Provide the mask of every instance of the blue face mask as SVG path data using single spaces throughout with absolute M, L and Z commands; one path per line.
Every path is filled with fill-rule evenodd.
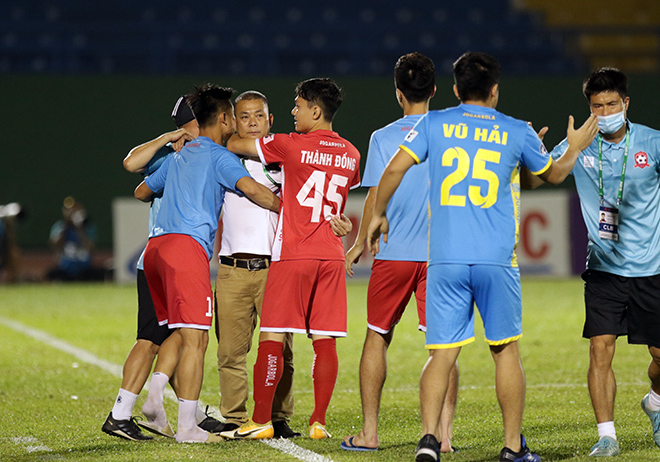
M 623 109 L 621 112 L 605 116 L 598 116 L 598 126 L 601 133 L 606 134 L 613 134 L 623 126 L 625 122 L 625 112 Z

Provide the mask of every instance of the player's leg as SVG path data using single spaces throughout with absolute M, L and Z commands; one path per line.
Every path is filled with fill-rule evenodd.
M 180 328 L 179 330 L 182 340 L 181 356 L 177 369 L 179 406 L 177 430 L 176 436 L 177 442 L 203 442 L 207 440 L 209 434 L 197 426 L 196 412 L 203 378 L 204 366 L 204 357 L 208 343 L 208 331 L 195 328 Z
M 178 362 L 180 339 L 179 333 L 175 332 L 164 341 L 159 349 L 159 355 L 152 376 L 148 395 L 141 412 L 145 415 L 148 423 L 152 424 L 156 430 L 164 429 L 169 426 L 163 403 L 165 388 Z M 167 303 L 167 294 L 164 282 L 166 275 L 164 271 L 167 265 L 162 259 L 162 248 L 168 245 L 169 236 L 161 236 L 149 240 L 144 257 L 144 271 L 158 323 L 166 326 L 168 320 Z
M 496 370 L 496 392 L 503 419 L 505 445 L 500 455 L 501 459 L 511 457 L 540 462 L 540 457 L 532 453 L 523 441 L 521 434 L 522 422 L 525 400 L 525 378 L 519 354 L 518 341 L 522 334 L 522 300 L 519 268 L 489 265 L 473 265 L 471 269 L 471 279 L 474 290 L 474 299 L 483 320 L 486 339 L 490 347 Z
M 450 372 L 454 366 L 460 352 L 461 346 L 456 347 L 431 349 L 429 353 L 429 358 L 424 366 L 420 380 L 420 397 L 422 420 L 422 435 L 432 434 L 438 438 L 438 424 L 449 385 Z
M 165 236 L 168 244 L 161 247 L 160 270 L 165 281 L 169 327 L 177 329 L 180 340 L 179 361 L 172 360 L 167 364 L 176 366 L 178 381 L 179 414 L 176 438 L 178 442 L 211 442 L 217 439 L 197 426 L 198 400 L 204 372 L 204 358 L 208 342 L 208 331 L 211 327 L 213 316 L 213 296 L 210 280 L 210 272 L 206 250 L 190 236 L 173 234 Z M 157 371 L 164 354 L 170 352 L 166 348 L 174 334 L 162 345 L 156 367 Z M 168 369 L 169 377 L 174 369 Z
M 393 329 L 384 334 L 368 328 L 360 361 L 360 394 L 364 421 L 362 429 L 353 436 L 345 436 L 344 441 L 345 450 L 357 447 L 362 448 L 375 448 L 379 447 L 378 430 L 378 420 L 382 391 L 386 379 L 387 367 L 387 352 L 393 336 Z
M 441 436 L 441 452 L 446 453 L 455 451 L 454 450 L 451 442 L 453 438 L 453 423 L 457 400 L 459 381 L 459 370 L 458 361 L 456 361 L 449 374 L 448 386 L 441 412 L 439 433 Z
M 520 436 L 521 432 L 525 398 L 525 379 L 519 355 L 518 342 L 515 341 L 501 345 L 490 345 L 492 356 L 495 362 L 496 377 L 495 382 L 497 398 L 500 406 L 503 420 L 505 442 L 505 446 L 516 453 L 522 449 Z
M 309 434 L 311 439 L 319 439 L 330 438 L 331 436 L 325 428 L 326 424 L 326 415 L 332 396 L 338 374 L 338 359 L 336 347 L 336 338 L 319 335 L 312 335 L 314 354 L 314 358 L 312 370 L 312 374 L 314 393 L 314 408 L 309 420 L 310 430 Z
M 289 423 L 294 413 L 294 406 L 293 383 L 294 373 L 293 350 L 293 334 L 289 332 L 285 334 L 283 341 L 283 366 L 282 375 L 277 386 L 273 400 L 272 409 L 272 419 L 274 430 L 274 437 L 278 437 L 289 438 L 301 436 L 301 434 L 291 429 Z M 265 288 L 269 269 L 265 269 L 257 272 L 253 272 L 254 276 L 253 292 L 254 296 L 254 302 L 260 317 L 262 309 L 265 292 Z
M 307 329 L 312 338 L 315 355 L 312 374 L 314 387 L 314 409 L 309 421 L 310 425 L 309 434 L 312 439 L 319 439 L 332 437 L 325 427 L 327 410 L 335 387 L 338 371 L 338 360 L 336 348 L 336 337 L 346 337 L 347 315 L 346 282 L 343 261 L 314 261 L 308 262 L 309 283 L 316 289 L 308 298 L 309 302 L 305 307 L 305 319 L 307 319 Z
M 647 345 L 651 360 L 647 371 L 651 384 L 649 392 L 642 398 L 641 407 L 651 421 L 654 441 L 656 445 L 660 447 L 660 311 L 658 303 L 660 299 L 660 275 L 647 277 L 631 278 L 630 301 L 628 307 L 628 343 Z
M 293 333 L 286 333 L 283 342 L 283 371 L 274 396 L 272 410 L 272 419 L 274 427 L 274 437 L 279 438 L 290 438 L 302 436 L 301 433 L 295 431 L 290 428 L 289 424 L 294 413 L 294 406 L 293 383 L 294 373 L 293 350 Z
M 261 332 L 259 339 L 259 349 L 254 368 L 254 397 L 255 405 L 252 420 L 256 423 L 263 424 L 271 422 L 272 412 L 272 405 L 276 388 L 281 378 L 283 369 L 283 347 L 284 333 L 266 332 Z
M 422 414 L 422 437 L 417 447 L 417 459 L 422 460 L 428 459 L 435 460 L 439 458 L 439 430 L 441 413 L 449 385 L 450 372 L 454 366 L 462 346 L 474 340 L 474 318 L 472 290 L 470 284 L 470 273 L 468 265 L 430 265 L 427 270 L 426 337 L 426 348 L 430 350 L 430 355 L 423 369 L 420 381 L 420 402 Z
M 126 360 L 123 368 L 122 381 L 122 388 L 134 393 L 139 394 L 147 380 L 160 346 L 170 333 L 168 326 L 159 326 L 146 277 L 143 270 L 137 269 L 138 317 L 137 340 Z
M 394 327 L 400 320 L 413 292 L 418 285 L 417 264 L 413 262 L 374 260 L 372 267 L 367 296 L 367 317 L 368 327 L 360 362 L 360 387 L 362 408 L 364 420 L 363 428 L 353 436 L 345 436 L 342 448 L 350 450 L 356 448 L 377 448 L 379 444 L 378 433 L 378 419 L 382 393 L 387 374 L 387 351 L 392 340 Z
M 590 349 L 588 375 L 588 387 L 591 400 L 597 423 L 612 422 L 614 417 L 614 404 L 616 392 L 616 382 L 614 372 L 612 367 L 612 363 L 615 352 L 616 340 L 616 336 L 612 335 L 598 335 L 590 338 Z
M 458 362 L 456 362 L 450 373 L 447 391 L 441 412 L 440 421 L 438 432 L 441 445 L 441 452 L 446 453 L 454 451 L 451 442 L 453 438 L 453 422 L 457 400 L 458 391 L 459 375 Z M 415 283 L 414 290 L 417 306 L 419 323 L 418 326 L 419 330 L 426 332 L 426 295 L 427 273 L 427 262 L 417 262 L 414 271 L 414 276 L 412 279 Z
M 599 440 L 591 449 L 590 456 L 606 456 L 617 455 L 619 451 L 614 421 L 614 405 L 616 393 L 616 381 L 612 363 L 615 352 L 617 336 L 626 336 L 628 331 L 627 306 L 630 292 L 628 279 L 608 273 L 588 270 L 581 276 L 585 282 L 585 318 L 583 337 L 590 339 L 589 364 L 587 378 L 589 393 L 596 420 Z
M 219 334 L 217 354 L 221 397 L 220 406 L 221 414 L 226 418 L 226 423 L 220 431 L 231 430 L 248 421 L 248 415 L 246 405 L 249 392 L 248 376 L 246 362 L 246 358 L 251 346 L 253 334 L 257 321 L 257 315 L 251 290 L 252 271 L 220 264 L 216 281 L 217 313 L 217 322 Z
M 261 316 L 261 329 L 259 339 L 259 347 L 253 375 L 253 397 L 255 405 L 251 420 L 237 429 L 220 433 L 224 437 L 253 439 L 272 438 L 274 434 L 271 418 L 274 394 L 283 372 L 283 344 L 286 332 L 297 332 L 304 333 L 305 319 L 300 300 L 308 298 L 312 287 L 309 283 L 305 265 L 299 261 L 291 262 L 272 262 L 268 275 Z
M 251 419 L 236 429 L 221 432 L 220 436 L 231 439 L 265 439 L 274 437 L 274 431 L 271 419 L 274 393 L 282 374 L 282 367 L 283 361 L 282 354 L 284 333 L 261 332 L 259 346 L 253 374 L 253 387 L 254 411 Z

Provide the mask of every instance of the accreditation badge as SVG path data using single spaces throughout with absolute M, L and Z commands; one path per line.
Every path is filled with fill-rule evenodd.
M 618 232 L 618 216 L 619 214 L 618 209 L 609 207 L 600 206 L 599 211 L 599 237 L 602 239 L 606 239 L 616 241 L 619 239 Z

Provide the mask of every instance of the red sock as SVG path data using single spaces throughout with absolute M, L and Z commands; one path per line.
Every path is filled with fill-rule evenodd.
M 278 384 L 281 378 L 283 370 L 283 343 L 275 341 L 270 340 L 259 343 L 258 354 L 257 360 L 254 366 L 254 388 L 253 397 L 255 404 L 252 420 L 256 423 L 261 424 L 265 424 L 271 420 L 273 398 Z
M 310 418 L 310 425 L 317 421 L 325 426 L 326 412 L 330 402 L 335 385 L 338 373 L 338 360 L 336 348 L 336 339 L 332 338 L 313 340 L 313 346 L 315 354 L 312 370 L 315 404 L 314 410 Z

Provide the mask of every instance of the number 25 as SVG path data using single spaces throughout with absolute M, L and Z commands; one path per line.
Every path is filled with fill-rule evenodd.
M 486 168 L 486 162 L 500 163 L 500 152 L 484 149 L 478 149 L 473 162 L 472 173 L 472 179 L 487 181 L 486 196 L 481 195 L 481 186 L 469 185 L 468 193 L 471 203 L 482 208 L 488 208 L 495 204 L 499 187 L 499 179 L 496 174 Z M 466 151 L 460 147 L 446 149 L 442 156 L 442 167 L 451 167 L 456 160 L 456 169 L 445 178 L 441 185 L 441 205 L 465 207 L 467 198 L 463 195 L 451 194 L 451 189 L 467 177 L 470 169 L 470 158 Z

